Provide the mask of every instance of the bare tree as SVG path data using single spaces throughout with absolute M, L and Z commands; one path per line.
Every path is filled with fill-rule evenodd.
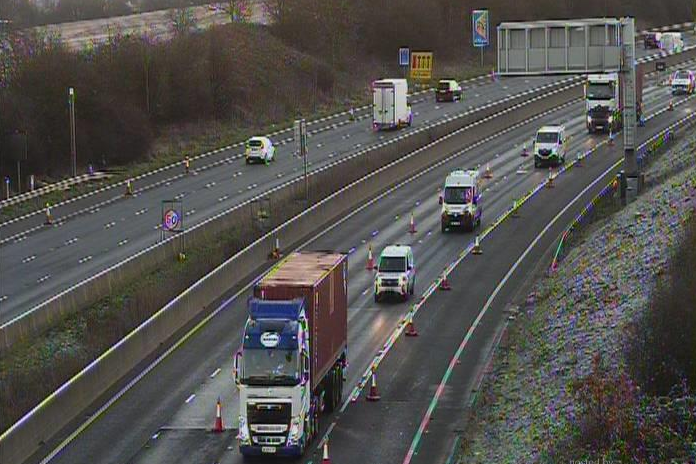
M 196 20 L 193 8 L 189 7 L 181 7 L 170 10 L 169 14 L 170 21 L 171 19 L 173 31 L 175 35 L 182 35 L 187 33 L 196 26 Z
M 281 23 L 285 20 L 290 4 L 290 0 L 262 0 L 262 5 L 264 14 L 270 17 L 271 21 L 276 24 Z
M 246 23 L 250 21 L 252 14 L 252 9 L 251 0 L 226 0 L 224 11 L 229 15 L 232 22 L 237 22 Z

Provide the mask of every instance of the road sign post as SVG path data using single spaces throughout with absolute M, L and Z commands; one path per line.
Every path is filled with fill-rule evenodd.
M 185 236 L 184 231 L 184 213 L 183 202 L 179 200 L 163 200 L 161 204 L 161 240 L 164 241 L 168 233 L 181 235 L 179 259 L 181 260 L 185 255 L 185 245 L 184 240 Z
M 414 52 L 416 51 L 410 53 L 410 77 L 414 80 L 422 82 L 428 81 L 432 78 L 433 60 L 433 53 L 429 51 L 424 51 Z
M 10 177 L 8 176 L 5 177 L 6 195 L 6 199 L 9 199 L 10 197 Z
M 410 60 L 410 50 L 408 46 L 403 46 L 399 48 L 399 65 L 403 70 L 405 80 L 408 78 L 408 72 Z
M 489 13 L 487 9 L 482 9 L 478 10 L 473 10 L 471 15 L 472 21 L 472 40 L 473 46 L 480 49 L 481 61 L 481 67 L 484 67 L 484 48 L 490 44 Z
M 305 200 L 309 201 L 308 169 L 307 148 L 307 134 L 306 119 L 299 119 L 294 121 L 294 136 L 296 149 L 296 153 L 300 156 L 303 161 L 303 165 L 305 189 Z
M 69 87 L 69 99 L 70 121 L 70 128 L 71 150 L 71 158 L 72 176 L 77 177 L 76 145 L 75 122 L 75 93 L 73 87 Z

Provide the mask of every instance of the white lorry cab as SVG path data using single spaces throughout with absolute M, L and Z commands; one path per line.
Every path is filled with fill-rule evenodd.
M 372 86 L 373 98 L 373 129 L 377 131 L 387 129 L 398 129 L 412 124 L 412 112 L 407 100 L 408 85 L 406 79 L 381 79 L 373 82 Z
M 253 161 L 255 161 L 267 163 L 275 160 L 275 148 L 272 142 L 268 137 L 262 136 L 256 136 L 249 138 L 245 144 L 245 159 L 247 164 L 249 164 Z
M 671 87 L 672 95 L 683 94 L 692 95 L 696 89 L 696 78 L 693 72 L 689 70 L 679 70 L 674 73 L 671 78 Z
M 548 125 L 540 128 L 537 132 L 534 141 L 534 168 L 542 166 L 544 163 L 548 164 L 552 163 L 558 165 L 565 163 L 565 158 L 569 140 L 569 136 L 566 133 L 564 125 Z
M 472 232 L 476 226 L 480 226 L 482 214 L 481 195 L 481 179 L 478 170 L 471 170 L 457 170 L 450 173 L 446 178 L 444 188 L 439 200 L 441 206 L 441 229 L 443 233 L 454 227 L 462 228 Z
M 660 49 L 665 52 L 670 53 L 679 53 L 683 50 L 684 44 L 681 32 L 666 32 L 661 34 L 659 41 Z
M 415 268 L 413 252 L 411 247 L 406 245 L 390 245 L 385 248 L 380 255 L 378 265 L 378 271 L 375 277 L 374 286 L 374 298 L 375 302 L 379 302 L 384 295 L 389 294 L 397 295 L 401 297 L 405 300 L 414 293 L 415 281 Z
M 616 131 L 621 128 L 621 107 L 622 99 L 619 73 L 605 73 L 603 74 L 589 74 L 585 82 L 584 90 L 587 122 L 586 120 L 586 124 L 589 134 L 601 129 L 603 132 Z

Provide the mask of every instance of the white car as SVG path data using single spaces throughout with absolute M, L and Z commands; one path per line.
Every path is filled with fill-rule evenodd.
M 275 148 L 272 142 L 268 137 L 262 136 L 257 136 L 249 138 L 245 144 L 245 159 L 247 164 L 249 164 L 253 161 L 267 163 L 275 160 Z
M 411 246 L 401 245 L 392 245 L 386 247 L 380 255 L 378 265 L 378 271 L 375 277 L 374 299 L 376 303 L 386 294 L 392 294 L 397 295 L 405 300 L 414 293 L 415 281 L 415 269 L 413 253 Z
M 557 165 L 564 164 L 569 138 L 566 134 L 564 125 L 548 125 L 539 129 L 534 140 L 534 164 L 535 168 L 539 167 L 544 163 L 553 163 Z
M 679 70 L 674 73 L 671 78 L 671 87 L 672 95 L 683 94 L 691 95 L 696 89 L 696 77 L 692 71 L 688 70 Z

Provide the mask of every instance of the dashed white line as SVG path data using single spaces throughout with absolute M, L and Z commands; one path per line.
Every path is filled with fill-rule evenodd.
M 33 261 L 36 257 L 36 255 L 30 255 L 32 256 L 25 257 L 22 261 L 23 263 L 27 263 Z
M 122 246 L 126 244 L 127 242 L 128 244 L 128 239 L 124 239 L 118 242 L 118 246 Z M 156 226 L 155 229 L 157 228 Z
M 195 394 L 191 394 L 185 401 L 186 404 L 188 404 L 194 399 L 196 395 Z
M 79 264 L 82 264 L 91 260 L 92 258 L 92 256 L 90 255 L 84 257 L 79 260 Z
M 111 228 L 112 227 L 116 224 L 114 221 L 112 221 L 104 225 L 104 228 L 107 229 Z
M 138 216 L 147 212 L 148 210 L 148 208 L 142 208 L 142 209 L 136 212 L 135 215 Z
M 219 203 L 220 202 L 224 201 L 228 199 L 228 195 L 224 195 L 224 196 L 218 198 Z
M 6 295 L 4 295 L 0 297 L 0 302 L 4 301 L 9 298 L 8 297 L 7 295 Z
M 216 376 L 221 372 L 221 368 L 217 368 L 210 376 L 210 378 L 214 378 Z
M 37 283 L 41 283 L 49 279 L 52 276 L 49 274 L 47 274 L 37 279 Z

